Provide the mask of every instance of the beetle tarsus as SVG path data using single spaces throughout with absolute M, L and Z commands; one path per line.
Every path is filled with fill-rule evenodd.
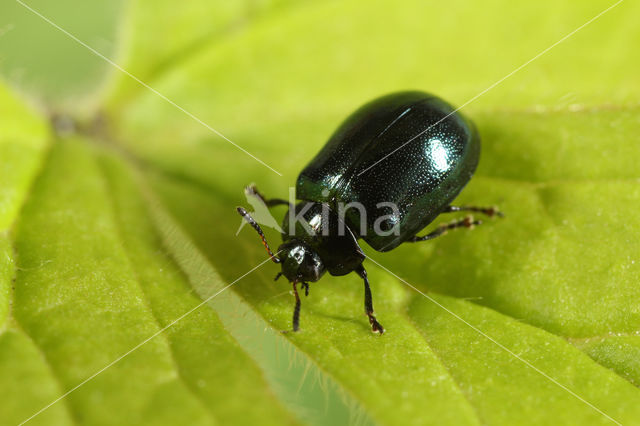
M 373 312 L 369 313 L 367 313 L 368 318 L 372 328 L 372 332 L 375 333 L 384 334 L 385 330 L 383 326 L 378 322 L 376 318 L 373 314 Z
M 372 295 L 368 279 L 367 272 L 361 264 L 356 271 L 360 277 L 364 279 L 364 286 L 365 294 L 364 303 L 365 313 L 368 318 L 372 328 L 372 332 L 382 334 L 385 332 L 384 327 L 379 323 L 374 315 L 373 305 L 372 300 Z

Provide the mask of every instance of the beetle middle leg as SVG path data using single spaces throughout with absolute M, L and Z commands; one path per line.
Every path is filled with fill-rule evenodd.
M 364 302 L 365 312 L 368 317 L 370 323 L 372 328 L 372 332 L 377 333 L 383 334 L 385 330 L 383 326 L 378 322 L 374 314 L 373 306 L 372 301 L 372 296 L 368 279 L 366 269 L 361 265 L 356 271 L 361 278 L 363 278 L 364 282 L 365 297 Z
M 267 207 L 271 207 L 281 205 L 286 205 L 290 207 L 292 206 L 287 200 L 276 198 L 267 199 L 260 193 L 255 185 L 251 184 L 245 188 L 245 194 L 253 196 L 261 200 Z
M 482 221 L 478 220 L 474 220 L 472 216 L 469 215 L 465 217 L 447 224 L 442 224 L 432 232 L 423 236 L 415 236 L 407 240 L 407 242 L 416 242 L 430 240 L 438 237 L 445 234 L 450 230 L 462 227 L 471 228 L 474 226 L 482 224 Z

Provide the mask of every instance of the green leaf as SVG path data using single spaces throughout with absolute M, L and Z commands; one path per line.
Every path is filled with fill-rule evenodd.
M 48 143 L 48 133 L 45 123 L 15 98 L 4 87 L 0 86 L 0 284 L 0 375 L 2 382 L 0 389 L 0 410 L 3 414 L 3 421 L 10 424 L 20 422 L 57 397 L 62 391 L 49 369 L 42 355 L 29 337 L 16 328 L 14 320 L 10 317 L 12 283 L 16 271 L 14 250 L 10 233 L 10 227 L 13 223 L 43 160 Z M 44 423 L 65 425 L 70 422 L 70 418 L 63 405 L 59 405 L 44 413 L 39 420 Z
M 19 209 L 24 199 L 48 144 L 48 130 L 45 122 L 30 111 L 0 84 L 0 157 L 2 161 L 0 168 L 0 181 L 2 185 L 0 189 L 0 231 L 6 231 L 16 218 Z
M 0 88 L 0 225 L 0 331 L 0 410 L 18 423 L 79 384 L 83 385 L 33 419 L 46 424 L 298 423 L 339 424 L 355 421 L 391 424 L 637 424 L 640 417 L 640 286 L 640 223 L 633 213 L 640 207 L 639 145 L 640 82 L 637 78 L 639 30 L 632 17 L 640 12 L 638 3 L 621 3 L 521 69 L 517 68 L 613 4 L 598 0 L 578 4 L 491 2 L 479 4 L 410 1 L 393 7 L 381 1 L 233 4 L 198 2 L 176 8 L 175 3 L 140 1 L 125 5 L 116 62 L 176 104 L 171 103 L 120 73 L 95 86 L 104 87 L 96 120 L 81 120 L 76 136 L 50 137 L 44 122 Z M 322 278 L 303 300 L 301 332 L 280 334 L 291 325 L 292 298 L 287 283 L 273 280 L 276 269 L 250 230 L 235 234 L 241 222 L 233 207 L 244 202 L 241 188 L 253 181 L 269 196 L 285 197 L 300 170 L 345 116 L 363 102 L 383 93 L 409 88 L 431 91 L 459 106 L 476 122 L 484 143 L 479 171 L 456 203 L 498 204 L 507 217 L 432 241 L 380 254 L 366 248 L 377 316 L 389 331 L 382 337 L 371 334 L 362 309 L 362 281 L 356 276 Z M 281 178 L 179 109 L 183 108 L 283 174 Z M 277 247 L 279 235 L 268 230 L 267 239 Z M 308 375 L 327 385 L 315 387 Z M 494 89 L 482 92 L 508 74 Z M 80 107 L 73 115 L 86 118 Z
M 9 227 L 15 220 L 19 209 L 27 194 L 28 189 L 36 174 L 46 148 L 48 135 L 46 127 L 43 122 L 10 94 L 4 87 L 0 86 L 0 157 L 2 161 L 0 165 L 0 228 L 0 331 L 4 328 L 9 308 L 9 289 L 14 270 L 14 258 L 8 233 Z
M 121 11 L 124 0 L 92 2 L 83 2 L 76 0 L 59 0 L 54 3 L 44 0 L 17 1 L 13 0 L 0 3 L 0 71 L 5 79 L 33 98 L 43 101 L 58 112 L 69 111 L 76 115 L 83 115 L 95 108 L 96 98 L 102 87 L 100 80 L 114 71 L 106 62 L 34 13 L 29 7 L 107 56 L 111 56 L 116 49 L 114 37 L 116 15 Z
M 191 1 L 176 7 L 175 2 L 167 0 L 152 1 L 141 0 L 128 3 L 126 19 L 120 30 L 122 38 L 126 38 L 126 42 L 122 47 L 121 62 L 126 65 L 126 71 L 142 81 L 148 81 L 162 74 L 165 70 L 177 67 L 184 60 L 195 54 L 202 48 L 240 31 L 267 12 L 291 1 L 289 0 L 264 0 L 252 1 L 216 2 L 204 0 Z M 119 73 L 115 76 L 111 98 L 112 102 L 123 102 L 145 88 L 125 73 Z
M 144 208 L 125 170 L 105 159 L 104 172 L 88 145 L 90 140 L 58 141 L 22 213 L 15 242 L 20 265 L 15 284 L 15 319 L 41 350 L 61 386 L 67 390 L 102 368 L 199 304 L 181 272 L 162 251 L 162 245 L 145 217 Z M 138 349 L 64 400 L 69 410 L 92 424 L 108 417 L 112 423 L 143 423 L 174 419 L 199 424 L 226 423 L 232 421 L 245 406 L 236 396 L 241 394 L 250 399 L 253 409 L 243 414 L 247 421 L 280 424 L 288 417 L 266 388 L 260 372 L 229 335 L 212 310 L 199 310 Z M 171 410 L 171 403 L 180 408 L 179 412 Z

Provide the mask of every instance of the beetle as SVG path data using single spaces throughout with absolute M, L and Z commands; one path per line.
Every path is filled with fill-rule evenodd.
M 424 236 L 416 235 L 441 214 L 455 212 L 477 212 L 491 217 L 502 215 L 496 207 L 454 206 L 450 204 L 471 178 L 477 166 L 480 152 L 480 139 L 474 124 L 442 99 L 418 90 L 388 94 L 369 102 L 357 110 L 340 125 L 320 151 L 301 172 L 296 183 L 296 204 L 283 199 L 267 199 L 252 185 L 245 189 L 247 195 L 255 196 L 268 207 L 287 205 L 289 209 L 282 226 L 282 243 L 274 255 L 259 225 L 243 207 L 237 207 L 238 213 L 257 231 L 271 260 L 282 267 L 275 280 L 284 275 L 292 283 L 295 302 L 293 317 L 293 331 L 299 331 L 300 305 L 298 283 L 308 296 L 310 282 L 316 282 L 327 272 L 338 277 L 355 271 L 364 281 L 364 308 L 373 332 L 383 334 L 385 330 L 374 314 L 370 285 L 363 263 L 366 257 L 358 242 L 361 238 L 378 252 L 390 251 L 401 244 L 431 240 L 453 229 L 463 227 L 471 228 L 482 223 L 471 215 L 442 225 Z

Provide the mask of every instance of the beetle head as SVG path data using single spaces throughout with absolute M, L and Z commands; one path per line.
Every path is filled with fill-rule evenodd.
M 241 207 L 237 207 L 238 213 L 253 227 L 260 237 L 265 248 L 270 258 L 273 262 L 282 264 L 282 269 L 280 274 L 276 278 L 283 274 L 291 282 L 300 282 L 305 283 L 318 281 L 325 272 L 325 267 L 318 253 L 302 242 L 298 240 L 292 240 L 285 243 L 280 246 L 276 255 L 272 252 L 262 230 L 258 224 L 245 209 Z
M 278 250 L 282 266 L 282 273 L 289 281 L 306 282 L 314 282 L 319 280 L 325 272 L 325 267 L 318 253 L 313 250 L 305 244 L 297 240 L 292 240 L 281 245 Z

